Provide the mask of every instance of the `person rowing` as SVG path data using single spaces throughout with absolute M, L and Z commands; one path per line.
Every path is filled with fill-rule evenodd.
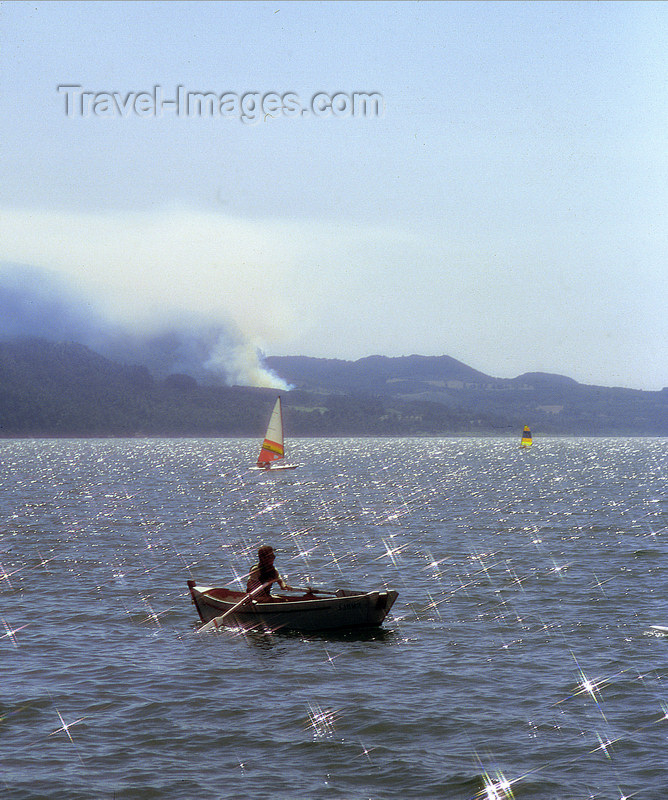
M 258 602 L 266 602 L 272 600 L 271 587 L 273 583 L 278 583 L 281 589 L 291 591 L 293 590 L 280 575 L 274 566 L 275 556 L 273 548 L 268 545 L 262 545 L 258 550 L 258 563 L 251 569 L 246 588 L 248 594 L 254 592 L 253 599 Z

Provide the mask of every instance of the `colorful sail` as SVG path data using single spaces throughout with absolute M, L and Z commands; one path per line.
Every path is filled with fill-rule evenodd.
M 260 467 L 268 466 L 274 461 L 284 458 L 283 424 L 282 419 L 281 401 L 279 397 L 276 401 L 258 459 L 257 465 Z
M 532 436 L 529 427 L 525 425 L 522 434 L 521 442 L 519 447 L 525 448 L 529 448 L 532 444 Z

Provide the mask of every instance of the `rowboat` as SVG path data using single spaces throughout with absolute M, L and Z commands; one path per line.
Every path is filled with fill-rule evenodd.
M 281 595 L 273 596 L 270 601 L 257 601 L 244 592 L 207 586 L 199 586 L 191 579 L 188 584 L 192 600 L 203 623 L 228 624 L 249 628 L 276 630 L 316 631 L 339 628 L 345 629 L 381 625 L 398 596 L 396 590 L 364 591 L 340 589 L 330 591 L 315 589 L 306 590 L 302 596 L 292 597 Z

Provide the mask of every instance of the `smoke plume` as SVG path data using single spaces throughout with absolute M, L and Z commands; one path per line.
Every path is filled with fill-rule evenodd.
M 289 388 L 281 379 L 262 364 L 262 355 L 258 347 L 242 335 L 232 323 L 201 317 L 194 314 L 165 311 L 159 317 L 134 324 L 129 320 L 121 322 L 110 319 L 98 302 L 78 291 L 59 274 L 34 267 L 6 262 L 0 264 L 0 338 L 5 340 L 19 337 L 37 337 L 55 341 L 78 342 L 117 362 L 146 365 L 157 378 L 176 373 L 189 374 L 200 382 L 269 387 L 283 389 Z

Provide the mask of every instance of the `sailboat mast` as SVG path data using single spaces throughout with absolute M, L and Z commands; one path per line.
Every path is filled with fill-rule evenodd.
M 282 406 L 281 396 L 279 395 L 277 400 L 278 404 L 281 436 L 281 443 L 283 450 L 282 457 L 285 458 L 285 445 L 283 433 L 284 429 L 283 423 Z

